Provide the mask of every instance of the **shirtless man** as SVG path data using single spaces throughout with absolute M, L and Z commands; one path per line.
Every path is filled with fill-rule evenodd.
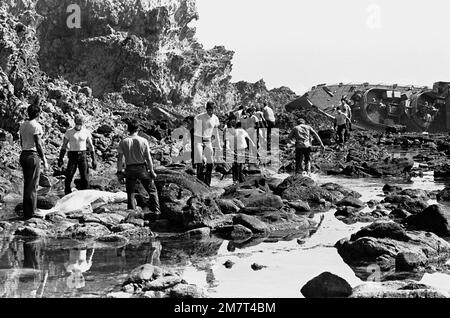
M 211 178 L 214 161 L 214 151 L 212 141 L 214 135 L 218 144 L 218 151 L 222 150 L 221 142 L 219 136 L 220 136 L 218 128 L 220 124 L 218 117 L 214 114 L 215 110 L 215 102 L 208 102 L 206 106 L 206 112 L 198 115 L 194 119 L 194 162 L 197 168 L 197 178 L 209 185 L 211 185 Z M 204 157 L 206 161 L 206 171 L 204 171 L 205 165 L 203 161 Z
M 71 184 L 74 176 L 78 168 L 80 175 L 80 183 L 79 190 L 84 190 L 89 189 L 89 169 L 87 152 L 90 152 L 92 163 L 92 167 L 95 171 L 97 166 L 92 138 L 90 131 L 83 127 L 84 123 L 84 118 L 80 115 L 75 116 L 75 126 L 67 131 L 64 137 L 63 144 L 59 155 L 58 166 L 62 167 L 64 163 L 64 157 L 67 150 L 69 159 L 66 171 L 65 186 L 65 195 L 72 193 Z

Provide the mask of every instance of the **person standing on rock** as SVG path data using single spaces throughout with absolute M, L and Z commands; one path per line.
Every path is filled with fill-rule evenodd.
M 346 96 L 343 96 L 341 100 L 341 102 L 340 106 L 343 113 L 348 117 L 347 121 L 347 125 L 344 137 L 347 142 L 350 137 L 350 132 L 352 129 L 352 111 L 350 105 L 348 104 Z
M 295 142 L 296 154 L 295 158 L 296 164 L 296 173 L 301 173 L 305 172 L 309 175 L 311 169 L 310 156 L 312 151 L 312 147 L 311 140 L 313 136 L 320 144 L 323 151 L 325 147 L 320 137 L 314 129 L 309 125 L 307 125 L 305 119 L 301 118 L 299 121 L 299 125 L 294 128 L 288 136 L 288 140 L 294 140 Z
M 265 123 L 266 121 L 267 128 L 269 128 L 270 129 L 275 127 L 276 121 L 273 109 L 270 107 L 269 107 L 267 103 L 264 103 L 264 106 L 262 110 L 264 118 Z
M 160 207 L 157 189 L 154 181 L 157 176 L 155 172 L 148 142 L 145 138 L 138 136 L 139 126 L 137 120 L 132 120 L 128 125 L 129 136 L 123 139 L 118 146 L 118 152 L 117 175 L 120 181 L 126 179 L 126 185 L 128 209 L 135 210 L 136 206 L 135 193 L 137 181 L 139 180 L 149 195 L 149 207 L 156 216 L 160 216 Z
M 276 121 L 273 109 L 265 102 L 262 110 L 265 123 L 266 123 L 267 131 L 267 139 L 266 137 L 267 145 L 268 157 L 272 156 L 271 150 L 272 146 L 272 129 L 275 128 Z
M 247 112 L 246 116 L 242 119 L 241 124 L 243 129 L 246 130 L 253 129 L 257 129 L 259 124 L 259 120 L 257 116 L 255 114 L 255 109 L 251 107 L 250 107 Z
M 346 114 L 343 106 L 339 106 L 337 110 L 337 114 L 335 115 L 334 128 L 335 132 L 336 130 L 337 137 L 337 141 L 338 145 L 343 146 L 346 140 L 345 135 L 348 128 L 348 123 L 349 119 Z
M 243 128 L 241 123 L 236 123 L 234 131 L 234 153 L 233 176 L 233 181 L 236 181 L 240 183 L 244 182 L 243 167 L 246 160 L 246 151 L 250 144 L 251 146 L 256 147 L 256 146 L 250 137 L 247 131 Z
M 256 108 L 255 116 L 257 117 L 258 121 L 258 126 L 259 128 L 263 128 L 267 127 L 267 125 L 264 117 L 264 113 L 263 113 L 261 105 L 258 105 Z
M 197 178 L 205 183 L 209 186 L 211 185 L 211 179 L 214 161 L 214 151 L 212 143 L 213 137 L 215 137 L 217 141 L 219 151 L 222 150 L 219 131 L 218 128 L 220 124 L 218 117 L 214 114 L 215 110 L 215 102 L 208 102 L 206 106 L 206 112 L 196 116 L 194 120 L 194 162 L 197 168 Z M 204 161 L 206 161 L 206 171 L 204 171 L 205 167 Z
M 62 147 L 59 155 L 58 166 L 62 167 L 64 163 L 64 157 L 68 149 L 68 159 L 69 159 L 65 175 L 65 195 L 71 194 L 71 183 L 78 168 L 80 175 L 80 181 L 79 190 L 84 190 L 89 189 L 89 169 L 87 151 L 90 151 L 92 162 L 92 167 L 95 171 L 97 166 L 96 161 L 94 147 L 91 134 L 89 130 L 83 127 L 84 123 L 84 118 L 80 115 L 75 116 L 75 127 L 68 130 L 65 134 Z
M 37 191 L 39 183 L 41 165 L 40 164 L 40 160 L 42 160 L 44 167 L 44 171 L 48 170 L 48 164 L 44 153 L 44 149 L 42 139 L 43 133 L 43 129 L 39 122 L 38 123 L 41 110 L 38 100 L 27 108 L 28 120 L 21 124 L 19 129 L 21 149 L 20 164 L 23 170 L 24 179 L 23 204 L 24 218 L 29 219 L 36 216 L 39 216 L 39 212 L 37 209 Z

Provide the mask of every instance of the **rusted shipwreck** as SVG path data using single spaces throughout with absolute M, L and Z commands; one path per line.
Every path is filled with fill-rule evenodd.
M 314 87 L 300 98 L 286 105 L 286 110 L 292 111 L 303 105 L 314 105 L 323 112 L 332 116 L 341 99 L 345 98 L 352 109 L 354 122 L 366 128 L 381 130 L 385 130 L 391 127 L 413 132 L 445 132 L 450 131 L 450 82 L 436 82 L 432 88 L 422 87 L 391 85 L 373 85 L 368 83 L 358 84 L 342 84 L 330 85 L 322 84 Z

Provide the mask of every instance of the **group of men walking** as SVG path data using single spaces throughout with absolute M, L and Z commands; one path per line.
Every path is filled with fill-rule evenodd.
M 128 209 L 136 209 L 135 193 L 137 181 L 140 181 L 149 195 L 149 205 L 153 215 L 160 215 L 160 208 L 157 191 L 154 180 L 158 177 L 155 172 L 148 141 L 138 135 L 140 125 L 134 120 L 128 123 L 128 129 L 129 135 L 120 142 L 118 148 L 117 176 L 121 183 L 125 183 L 127 193 Z M 27 107 L 28 118 L 20 127 L 20 141 L 22 149 L 20 160 L 24 177 L 23 208 L 25 220 L 34 217 L 42 217 L 42 213 L 37 208 L 37 192 L 42 162 L 45 172 L 49 167 L 45 154 L 42 139 L 44 132 L 39 120 L 41 109 L 38 101 Z M 97 165 L 94 145 L 91 132 L 84 127 L 84 119 L 81 115 L 77 115 L 74 120 L 75 126 L 65 133 L 57 164 L 62 168 L 67 153 L 68 160 L 65 176 L 65 184 L 64 191 L 67 196 L 72 192 L 71 185 L 75 174 L 78 169 L 80 176 L 80 183 L 76 186 L 80 190 L 89 189 L 89 165 L 88 158 L 91 157 L 91 167 L 96 171 Z M 189 126 L 192 137 L 192 159 L 195 166 L 198 179 L 210 186 L 214 162 L 214 153 L 213 140 L 216 144 L 216 151 L 221 151 L 223 146 L 219 137 L 220 119 L 215 115 L 216 107 L 215 102 L 207 102 L 206 111 L 189 120 Z M 246 109 L 241 108 L 231 113 L 228 122 L 228 127 L 233 131 L 235 160 L 233 166 L 233 179 L 238 182 L 243 182 L 243 165 L 245 161 L 245 151 L 249 146 L 257 147 L 249 135 L 247 129 L 267 128 L 267 141 L 269 154 L 272 129 L 276 125 L 274 111 L 265 103 L 263 107 Z M 294 127 L 289 136 L 289 140 L 295 140 L 296 157 L 296 173 L 304 172 L 310 173 L 311 165 L 312 139 L 316 139 L 323 150 L 324 144 L 315 130 L 301 118 L 298 126 Z M 345 133 L 351 124 L 351 109 L 343 100 L 338 110 L 335 119 L 339 143 L 345 143 Z
M 121 182 L 126 184 L 128 203 L 128 209 L 136 209 L 135 192 L 138 179 L 150 195 L 150 207 L 154 215 L 158 215 L 160 211 L 158 196 L 154 181 L 156 177 L 151 156 L 148 141 L 138 135 L 139 126 L 136 121 L 131 121 L 128 125 L 129 136 L 125 138 L 119 143 L 118 152 L 117 176 Z M 37 191 L 39 183 L 42 162 L 46 172 L 49 168 L 48 162 L 45 155 L 42 139 L 44 132 L 39 120 L 41 109 L 38 101 L 27 107 L 28 119 L 20 125 L 19 131 L 21 148 L 20 163 L 22 167 L 24 176 L 23 209 L 24 218 L 42 217 L 46 215 L 37 208 Z M 71 185 L 75 174 L 78 169 L 80 176 L 80 182 L 77 186 L 78 190 L 84 190 L 89 189 L 89 166 L 88 157 L 90 157 L 92 169 L 96 170 L 97 166 L 95 151 L 91 133 L 84 126 L 84 118 L 80 115 L 76 115 L 74 121 L 76 125 L 65 133 L 57 164 L 61 168 L 64 164 L 64 158 L 67 153 L 68 161 L 65 174 L 65 195 L 71 194 L 72 190 Z

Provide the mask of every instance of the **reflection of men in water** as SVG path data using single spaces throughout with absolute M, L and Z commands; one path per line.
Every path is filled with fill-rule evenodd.
M 85 281 L 83 273 L 89 271 L 92 265 L 92 260 L 94 252 L 94 249 L 88 249 L 86 250 L 71 250 L 69 256 L 69 261 L 65 263 L 66 271 L 71 274 L 67 278 L 66 282 L 68 287 L 71 289 L 77 289 L 85 287 Z
M 41 247 L 39 243 L 33 242 L 24 242 L 23 245 L 23 251 L 24 255 L 23 268 L 41 269 L 41 266 L 40 262 L 42 261 L 41 256 Z
M 214 152 L 212 142 L 214 135 L 218 143 L 218 150 L 222 150 L 218 128 L 220 124 L 218 117 L 214 114 L 215 108 L 215 102 L 208 102 L 206 106 L 206 112 L 195 117 L 194 122 L 194 161 L 197 166 L 197 178 L 209 185 L 211 184 L 211 178 L 214 160 Z M 204 171 L 205 166 L 204 161 L 206 161 L 206 171 Z
M 146 259 L 146 263 L 149 264 L 156 266 L 160 266 L 161 264 L 160 258 L 162 247 L 162 245 L 160 241 L 151 240 L 149 250 Z

